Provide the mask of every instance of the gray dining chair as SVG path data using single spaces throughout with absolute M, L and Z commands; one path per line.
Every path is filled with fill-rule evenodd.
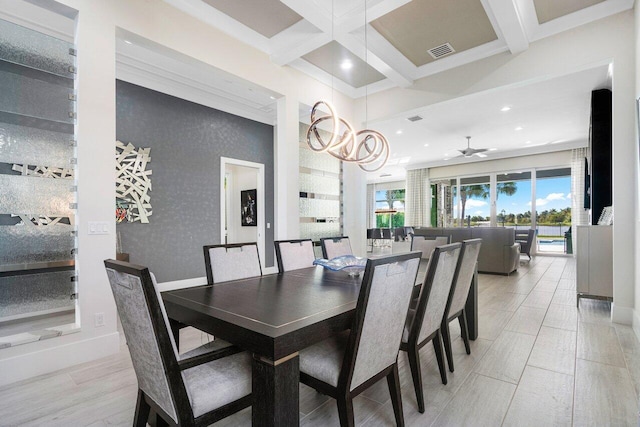
M 446 384 L 447 380 L 441 335 L 441 327 L 456 269 L 460 253 L 461 243 L 455 243 L 436 247 L 431 255 L 425 278 L 420 291 L 417 307 L 410 309 L 407 316 L 400 349 L 407 352 L 414 385 L 419 412 L 423 413 L 425 409 L 419 353 L 420 349 L 429 342 L 433 344 L 442 382 Z
M 412 235 L 411 243 L 410 248 L 411 251 L 422 251 L 422 259 L 429 259 L 434 250 L 438 246 L 446 245 L 450 243 L 450 236 L 424 236 Z
M 260 276 L 262 273 L 257 244 L 256 242 L 247 243 L 208 245 L 203 247 L 208 285 L 228 281 Z
M 336 399 L 341 426 L 354 426 L 353 399 L 380 379 L 386 376 L 397 426 L 404 425 L 399 377 L 397 364 L 400 342 L 412 291 L 418 270 L 420 258 L 418 251 L 368 260 L 365 270 L 352 325 L 350 330 L 306 348 L 299 353 L 300 381 L 324 394 L 328 395 Z
M 279 271 L 282 272 L 304 268 L 312 267 L 315 260 L 315 256 L 312 239 L 296 239 L 298 240 L 274 241 L 276 255 Z
M 350 243 L 349 237 L 344 236 L 340 237 L 320 238 L 322 250 L 323 257 L 326 259 L 333 259 L 333 258 L 345 255 L 353 255 L 352 249 Z
M 219 348 L 219 343 L 215 341 L 183 354 L 179 354 L 170 330 L 167 316 L 162 299 L 148 268 L 120 261 L 105 259 L 104 263 L 126 339 L 138 385 L 138 393 L 133 426 L 146 426 L 151 408 L 159 418 L 157 425 L 206 426 L 250 406 L 252 402 L 251 354 L 234 347 Z
M 453 283 L 442 324 L 441 329 L 445 350 L 450 372 L 454 372 L 454 365 L 449 327 L 449 323 L 457 318 L 459 322 L 461 330 L 461 336 L 465 346 L 466 353 L 470 354 L 470 346 L 468 336 L 468 326 L 465 306 L 476 269 L 476 265 L 480 248 L 482 243 L 482 239 L 472 239 L 463 241 Z

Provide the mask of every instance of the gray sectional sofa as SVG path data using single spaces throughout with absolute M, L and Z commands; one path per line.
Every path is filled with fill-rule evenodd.
M 478 259 L 478 272 L 485 273 L 503 274 L 507 275 L 517 270 L 519 264 L 520 250 L 520 245 L 515 240 L 515 230 L 510 228 L 496 227 L 472 227 L 470 228 L 415 228 L 414 232 L 416 235 L 433 236 L 451 236 L 451 242 L 457 242 L 468 239 L 481 238 L 482 244 Z

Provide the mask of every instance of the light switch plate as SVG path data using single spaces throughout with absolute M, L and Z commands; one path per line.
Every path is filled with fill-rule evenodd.
M 109 234 L 109 222 L 103 221 L 89 221 L 88 224 L 88 234 L 91 235 L 105 235 Z

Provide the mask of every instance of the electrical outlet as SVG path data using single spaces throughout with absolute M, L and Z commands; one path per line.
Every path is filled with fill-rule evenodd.
M 105 325 L 104 320 L 104 313 L 95 313 L 94 318 L 94 326 L 97 327 L 102 327 Z

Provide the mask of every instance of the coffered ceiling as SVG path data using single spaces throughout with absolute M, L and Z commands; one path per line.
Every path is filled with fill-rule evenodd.
M 267 53 L 274 63 L 294 67 L 354 98 L 393 87 L 410 87 L 417 79 L 503 52 L 518 53 L 528 49 L 530 43 L 633 7 L 634 0 L 360 0 L 164 0 L 170 4 Z

